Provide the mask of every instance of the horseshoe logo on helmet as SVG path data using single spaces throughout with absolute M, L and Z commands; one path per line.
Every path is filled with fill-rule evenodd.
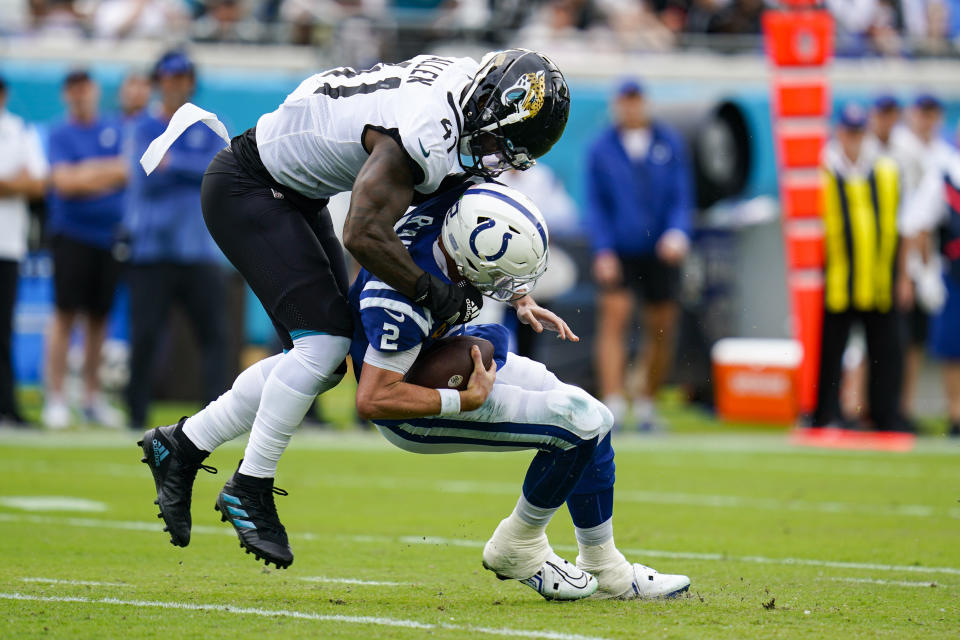
M 508 247 L 509 241 L 514 235 L 509 232 L 504 232 L 499 250 L 493 254 L 485 256 L 480 253 L 476 245 L 476 238 L 481 232 L 496 226 L 496 221 L 489 219 L 476 226 L 470 235 L 469 244 L 471 249 L 475 255 L 486 261 L 493 261 L 498 259 L 506 253 Z

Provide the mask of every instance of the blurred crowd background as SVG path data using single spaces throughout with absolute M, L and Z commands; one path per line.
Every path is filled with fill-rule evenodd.
M 465 38 L 495 47 L 520 44 L 535 49 L 557 45 L 653 52 L 693 48 L 726 52 L 760 50 L 760 14 L 775 3 L 763 0 L 28 0 L 1 0 L 0 5 L 0 31 L 17 37 L 112 41 L 131 38 L 180 39 L 202 42 L 287 44 L 341 49 L 353 64 L 408 57 L 424 46 Z M 839 56 L 955 56 L 960 50 L 960 0 L 826 0 L 825 6 L 837 19 Z
M 474 56 L 505 46 L 536 48 L 552 56 L 567 73 L 573 92 L 572 115 L 562 141 L 532 170 L 502 178 L 540 203 L 551 228 L 551 266 L 535 295 L 568 319 L 585 341 L 576 346 L 538 338 L 493 304 L 486 305 L 484 320 L 505 322 L 515 330 L 515 349 L 549 364 L 560 376 L 597 394 L 614 410 L 621 427 L 657 430 L 665 425 L 655 406 L 664 383 L 709 412 L 714 404 L 711 350 L 723 337 L 791 337 L 768 71 L 759 28 L 765 3 L 752 0 L 637 2 L 626 0 L 500 1 L 138 0 L 0 1 L 0 144 L 6 152 L 0 162 L 0 294 L 0 357 L 0 424 L 40 423 L 55 428 L 84 422 L 141 428 L 155 399 L 200 403 L 214 398 L 246 364 L 278 349 L 267 315 L 206 235 L 199 209 L 199 179 L 221 142 L 208 134 L 186 135 L 155 175 L 146 180 L 136 161 L 175 109 L 187 99 L 219 114 L 234 136 L 252 125 L 309 74 L 341 64 L 359 67 L 425 53 Z M 837 61 L 833 70 L 831 131 L 854 130 L 871 141 L 834 163 L 842 177 L 874 162 L 882 146 L 904 172 L 903 199 L 955 149 L 960 106 L 960 0 L 836 0 L 825 5 L 837 18 Z M 928 351 L 927 318 L 915 316 L 916 300 L 897 289 L 896 326 L 886 336 L 898 346 L 880 355 L 860 329 L 831 347 L 830 392 L 813 420 L 837 426 L 915 430 L 918 415 L 936 432 L 960 418 L 960 353 L 947 363 L 954 376 L 944 392 Z M 869 406 L 870 367 L 879 356 L 886 385 L 875 397 L 896 395 L 879 425 Z M 346 214 L 346 195 L 330 202 L 335 219 Z M 33 409 L 25 412 L 11 391 L 16 385 Z

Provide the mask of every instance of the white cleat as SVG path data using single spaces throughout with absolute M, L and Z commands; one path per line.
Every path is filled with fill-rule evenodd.
M 676 597 L 689 589 L 690 580 L 686 575 L 662 574 L 650 567 L 635 562 L 632 566 L 633 578 L 629 588 L 618 594 L 598 594 L 598 597 L 614 598 L 623 600 L 642 599 L 646 600 L 655 599 L 666 599 Z
M 589 597 L 597 591 L 599 584 L 595 577 L 580 569 L 551 551 L 549 556 L 536 573 L 528 578 L 517 580 L 523 584 L 530 587 L 547 600 L 556 601 L 573 601 Z M 510 580 L 511 578 L 497 574 L 498 578 L 502 580 Z M 484 567 L 492 571 L 496 571 L 484 562 Z
M 121 429 L 125 423 L 125 418 L 123 413 L 114 407 L 102 396 L 98 396 L 95 400 L 88 405 L 84 410 L 84 416 L 87 422 L 100 425 L 112 429 Z
M 55 430 L 60 430 L 68 428 L 71 424 L 72 420 L 71 412 L 69 408 L 65 403 L 57 401 L 47 402 L 43 408 L 41 420 L 48 429 Z

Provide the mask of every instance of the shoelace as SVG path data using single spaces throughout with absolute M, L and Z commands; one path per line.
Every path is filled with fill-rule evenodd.
M 207 465 L 201 463 L 197 463 L 196 466 L 187 467 L 185 475 L 188 477 L 189 485 L 192 485 L 197 473 L 201 469 L 212 474 L 217 474 L 218 472 L 217 468 Z M 192 492 L 191 492 L 187 499 L 186 503 L 188 507 L 192 504 Z
M 273 533 L 282 538 L 285 536 L 285 530 L 276 514 L 276 507 L 273 499 L 273 495 L 285 496 L 289 495 L 287 491 L 281 488 L 273 486 L 270 491 L 259 494 L 261 505 L 266 509 L 271 516 L 270 520 L 266 522 L 264 529 L 268 532 Z

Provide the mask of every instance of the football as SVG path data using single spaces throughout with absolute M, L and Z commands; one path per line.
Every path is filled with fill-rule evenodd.
M 404 377 L 405 382 L 425 387 L 438 389 L 447 388 L 465 390 L 473 369 L 473 363 L 470 353 L 473 344 L 479 347 L 484 365 L 488 369 L 493 359 L 494 348 L 491 342 L 482 338 L 464 335 L 439 339 L 421 352 L 411 368 Z

